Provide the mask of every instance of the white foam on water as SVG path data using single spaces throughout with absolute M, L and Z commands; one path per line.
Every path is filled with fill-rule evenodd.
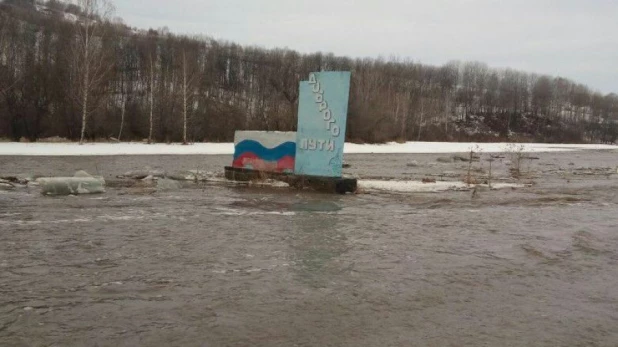
M 112 221 L 124 221 L 141 220 L 145 219 L 145 216 L 125 215 L 101 215 L 103 216 L 98 216 L 94 219 L 90 218 L 60 219 L 56 220 L 45 220 L 47 221 L 39 220 L 0 220 L 0 226 L 21 226 L 44 225 L 67 224 L 80 223 L 84 223 Z
M 0 217 L 4 217 L 17 216 L 23 214 L 21 213 L 0 213 Z
M 122 221 L 137 220 L 141 220 L 145 219 L 145 216 L 136 216 L 126 215 L 118 216 L 106 215 L 102 215 L 104 216 L 99 216 L 96 218 L 101 220 L 108 221 Z
M 278 265 L 274 264 L 276 265 L 272 265 L 265 268 L 260 268 L 238 269 L 230 269 L 216 270 L 212 270 L 212 273 L 219 274 L 244 273 L 253 273 L 265 271 L 270 271 L 274 270 L 279 267 L 286 267 L 291 265 L 289 264 L 284 264 Z
M 63 224 L 80 223 L 91 222 L 92 220 L 81 218 L 77 219 L 73 219 L 69 220 L 68 219 L 54 220 L 45 221 L 37 220 L 11 220 L 13 221 L 0 220 L 0 225 L 27 226 L 47 224 Z
M 296 212 L 286 211 L 254 211 L 234 209 L 224 208 L 217 208 L 218 212 L 213 213 L 214 215 L 233 216 L 250 216 L 269 215 L 292 216 L 296 215 Z

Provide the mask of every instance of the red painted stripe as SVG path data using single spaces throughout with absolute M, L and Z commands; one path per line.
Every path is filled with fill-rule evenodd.
M 277 162 L 277 171 L 280 172 L 289 171 L 293 171 L 295 166 L 295 158 L 291 156 L 286 156 L 282 158 Z
M 288 172 L 294 170 L 295 162 L 295 158 L 291 156 L 286 156 L 282 158 L 277 162 L 271 161 L 265 161 L 258 157 L 254 153 L 250 152 L 245 152 L 238 157 L 233 162 L 232 166 L 238 168 L 252 168 L 255 170 L 273 172 Z
M 250 160 L 259 159 L 254 153 L 248 152 L 244 153 L 234 160 L 232 166 L 235 167 L 241 168 L 245 167 L 245 162 L 249 162 Z

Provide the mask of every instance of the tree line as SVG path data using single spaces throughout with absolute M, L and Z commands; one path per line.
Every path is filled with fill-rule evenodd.
M 83 142 L 114 138 L 121 141 L 176 142 L 231 141 L 235 129 L 295 131 L 299 83 L 313 71 L 344 70 L 352 72 L 347 139 L 354 142 L 417 141 L 465 141 L 615 142 L 618 135 L 618 95 L 595 92 L 586 86 L 564 78 L 533 74 L 509 69 L 493 69 L 480 62 L 450 62 L 440 67 L 399 59 L 355 59 L 322 53 L 300 54 L 292 50 L 243 46 L 206 37 L 191 37 L 171 33 L 166 29 L 136 30 L 114 17 L 111 5 L 107 0 L 79 0 L 75 5 L 58 1 L 4 0 L 0 2 L 0 138 L 34 141 L 55 136 Z

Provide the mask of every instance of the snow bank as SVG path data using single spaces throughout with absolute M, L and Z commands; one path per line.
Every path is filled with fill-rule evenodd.
M 119 155 L 215 155 L 219 154 L 232 155 L 234 152 L 234 143 L 201 143 L 192 145 L 170 144 L 157 144 L 129 143 L 93 143 L 81 145 L 74 143 L 22 143 L 8 142 L 6 143 L 0 143 L 0 155 L 23 156 L 96 156 Z
M 374 145 L 358 144 L 346 144 L 345 153 L 379 153 L 383 154 L 394 153 L 392 154 L 400 153 L 404 154 L 409 153 L 450 153 L 469 152 L 471 149 L 485 153 L 499 153 L 508 151 L 509 147 L 518 149 L 522 147 L 524 152 L 553 152 L 604 149 L 618 149 L 618 146 L 608 145 L 557 144 L 528 143 L 524 144 L 492 143 L 476 143 L 454 142 L 414 142 L 400 143 L 390 142 L 392 143 Z
M 0 142 L 0 155 L 13 156 L 94 156 L 117 155 L 232 155 L 234 151 L 234 143 L 198 143 L 191 145 L 169 144 L 117 143 L 96 143 L 80 145 L 76 143 L 28 143 Z M 484 153 L 504 152 L 508 150 L 508 143 L 456 143 L 434 142 L 407 142 L 409 143 L 365 144 L 358 144 L 346 143 L 345 152 L 351 154 L 368 154 L 372 153 L 381 154 L 432 153 L 448 153 L 467 152 L 477 146 Z M 516 144 L 517 148 L 523 145 L 523 152 L 547 152 L 570 151 L 601 149 L 613 149 L 618 150 L 618 146 L 608 145 L 546 144 L 532 143 L 528 144 Z
M 361 190 L 370 191 L 401 192 L 399 193 L 422 192 L 440 192 L 454 190 L 460 190 L 469 189 L 470 187 L 463 182 L 446 182 L 440 181 L 433 183 L 425 183 L 418 181 L 409 181 L 395 180 L 391 181 L 381 180 L 359 180 L 358 186 Z M 520 184 L 501 183 L 492 184 L 492 189 L 517 188 L 522 188 L 525 186 Z

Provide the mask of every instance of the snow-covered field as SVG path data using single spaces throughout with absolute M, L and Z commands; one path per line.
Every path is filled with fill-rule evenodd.
M 170 144 L 116 143 L 95 143 L 80 145 L 76 143 L 28 143 L 0 142 L 0 156 L 93 156 L 116 155 L 232 155 L 234 151 L 234 143 L 198 143 L 190 145 Z M 497 153 L 518 150 L 522 145 L 525 152 L 548 152 L 571 151 L 602 149 L 611 149 L 618 150 L 618 146 L 612 145 L 551 144 L 543 144 L 535 143 L 510 145 L 506 143 L 456 143 L 434 142 L 410 142 L 406 143 L 370 144 L 358 144 L 346 143 L 345 153 L 354 154 L 369 154 L 374 153 L 378 154 L 433 153 L 450 153 L 467 152 L 472 149 L 476 152 L 480 151 L 484 153 Z

